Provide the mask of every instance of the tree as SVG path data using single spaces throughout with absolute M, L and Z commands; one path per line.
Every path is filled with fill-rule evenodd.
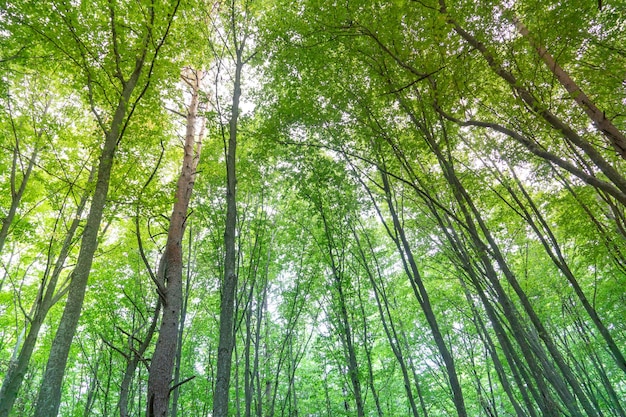
M 0 414 L 15 415 L 55 415 L 37 404 L 38 387 L 52 388 L 60 415 L 128 415 L 347 416 L 624 416 L 626 307 L 626 190 L 620 132 L 625 132 L 623 15 L 616 3 L 526 1 L 510 4 L 433 0 L 392 2 L 355 0 L 337 5 L 317 0 L 249 2 L 143 0 L 129 3 L 110 0 L 99 2 L 3 2 L 0 30 L 0 147 L 0 215 L 4 221 L 0 236 Z M 181 68 L 202 68 L 211 95 L 199 94 L 197 116 L 207 122 L 201 161 L 193 160 L 194 135 L 188 135 L 187 152 L 181 155 L 182 130 L 200 125 L 188 122 L 192 92 L 180 77 Z M 189 69 L 187 81 L 198 81 Z
M 180 175 L 177 183 L 175 201 L 170 221 L 166 246 L 159 265 L 155 280 L 163 311 L 156 347 L 151 360 L 148 384 L 147 416 L 151 417 L 155 416 L 164 417 L 168 415 L 169 409 L 170 386 L 179 339 L 178 335 L 183 301 L 183 253 L 182 246 L 185 228 L 188 220 L 188 209 L 194 184 L 200 152 L 203 133 L 203 126 L 197 131 L 200 122 L 198 115 L 202 81 L 205 75 L 201 70 L 186 69 L 182 75 L 183 81 L 190 86 L 191 100 L 187 110 L 183 161 Z
M 13 14 L 11 18 L 25 26 L 72 62 L 81 75 L 87 89 L 88 98 L 91 109 L 104 135 L 104 141 L 98 164 L 96 184 L 85 228 L 82 234 L 80 252 L 72 276 L 64 311 L 51 350 L 38 398 L 35 416 L 52 416 L 58 413 L 62 383 L 70 347 L 80 316 L 89 274 L 98 242 L 99 231 L 107 196 L 115 152 L 135 108 L 148 87 L 152 70 L 159 52 L 167 37 L 178 3 L 173 6 L 165 20 L 158 13 L 153 2 L 147 6 L 147 19 L 142 21 L 143 32 L 135 43 L 120 38 L 125 27 L 119 20 L 120 11 L 112 3 L 99 10 L 107 10 L 109 14 L 97 14 L 95 23 L 102 27 L 102 23 L 109 21 L 109 30 L 100 32 L 100 36 L 110 35 L 110 48 L 96 44 L 94 39 L 88 41 L 83 35 L 91 31 L 82 17 L 87 10 L 70 8 L 64 4 L 41 4 L 29 10 L 27 15 Z M 108 92 L 100 81 L 107 78 L 114 84 L 110 86 L 116 89 L 117 102 L 104 112 L 100 107 L 100 98 Z M 34 22 L 47 11 L 47 7 L 52 7 L 57 12 L 47 27 Z M 108 57 L 107 65 L 101 72 L 93 62 L 100 52 Z M 130 65 L 127 56 L 134 60 Z M 132 16 L 135 11 L 125 11 Z M 138 93 L 134 91 L 139 84 Z M 105 121 L 110 116 L 110 122 Z

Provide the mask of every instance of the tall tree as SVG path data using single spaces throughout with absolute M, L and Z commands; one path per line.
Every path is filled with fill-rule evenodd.
M 111 2 L 99 9 L 95 3 L 88 10 L 52 2 L 41 3 L 29 10 L 27 15 L 16 14 L 12 17 L 26 26 L 72 63 L 85 84 L 91 109 L 104 135 L 104 139 L 98 165 L 96 184 L 81 242 L 77 263 L 72 273 L 68 296 L 62 317 L 53 342 L 38 397 L 35 416 L 57 416 L 60 403 L 62 384 L 70 348 L 80 317 L 89 275 L 96 250 L 103 212 L 106 203 L 115 152 L 138 102 L 147 90 L 158 55 L 168 35 L 173 18 L 178 8 L 178 2 L 165 6 L 167 16 L 162 16 L 158 6 L 153 1 L 145 6 L 146 15 L 139 14 L 139 10 L 124 10 Z M 128 26 L 121 21 L 120 13 L 140 19 L 141 34 L 131 42 L 127 33 Z M 103 29 L 97 35 L 110 39 L 106 44 L 98 44 L 96 39 L 86 37 L 93 29 L 88 27 L 90 21 Z M 102 108 L 100 102 L 102 95 L 106 96 L 113 92 L 117 97 L 108 114 Z M 54 19 L 48 20 L 48 25 L 41 25 L 40 17 L 46 14 L 48 6 L 55 10 Z M 107 57 L 106 66 L 99 69 L 97 62 L 99 55 Z M 112 91 L 108 91 L 103 83 L 106 78 Z M 97 20 L 90 20 L 93 11 Z M 107 12 L 94 13 L 98 10 Z
M 216 380 L 213 408 L 213 415 L 217 417 L 228 417 L 230 381 L 232 361 L 232 354 L 234 346 L 235 296 L 237 285 L 237 258 L 236 237 L 237 215 L 237 171 L 236 167 L 237 157 L 238 124 L 242 91 L 242 72 L 244 67 L 255 54 L 249 52 L 253 30 L 252 26 L 253 12 L 250 0 L 244 0 L 242 4 L 234 0 L 227 4 L 221 23 L 225 32 L 223 39 L 229 43 L 224 46 L 228 51 L 230 62 L 226 61 L 220 63 L 228 70 L 232 70 L 232 98 L 228 123 L 228 130 L 222 128 L 226 166 L 226 218 L 224 234 L 224 273 L 221 285 L 219 345 L 218 346 Z
M 203 133 L 203 128 L 198 129 L 199 119 L 198 114 L 201 92 L 201 86 L 204 75 L 203 70 L 185 69 L 181 78 L 190 88 L 191 100 L 187 110 L 183 163 L 176 187 L 175 201 L 170 219 L 167 241 L 156 276 L 157 293 L 161 299 L 163 313 L 156 346 L 151 360 L 147 392 L 147 417 L 166 417 L 169 412 L 170 387 L 177 349 L 179 327 L 183 301 L 183 253 L 182 248 L 184 233 L 188 218 L 188 209 L 195 180 Z

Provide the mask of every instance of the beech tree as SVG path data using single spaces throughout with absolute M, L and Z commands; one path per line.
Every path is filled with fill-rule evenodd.
M 462 0 L 353 1 L 337 4 L 316 0 L 280 1 L 143 1 L 128 3 L 113 0 L 100 3 L 72 2 L 2 3 L 0 25 L 0 178 L 0 415 L 324 416 L 625 416 L 626 219 L 623 12 L 612 2 L 525 2 L 480 4 Z M 203 136 L 201 161 L 194 145 Z

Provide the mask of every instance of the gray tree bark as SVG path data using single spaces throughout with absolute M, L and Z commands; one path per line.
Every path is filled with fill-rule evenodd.
M 235 233 L 237 216 L 236 199 L 236 154 L 239 108 L 239 103 L 241 95 L 241 76 L 243 64 L 242 55 L 242 45 L 236 45 L 236 52 L 235 73 L 231 115 L 229 126 L 229 134 L 226 159 L 227 183 L 226 199 L 227 205 L 224 239 L 225 246 L 224 275 L 221 287 L 219 339 L 218 349 L 216 381 L 213 408 L 213 417 L 228 417 L 228 404 L 231 368 L 232 364 L 232 353 L 235 341 L 233 331 L 235 308 L 235 293 L 237 282 Z
M 27 371 L 28 365 L 36 344 L 40 329 L 50 309 L 65 292 L 65 290 L 56 291 L 58 281 L 71 247 L 74 236 L 79 226 L 81 216 L 90 195 L 90 191 L 85 191 L 82 196 L 73 219 L 67 232 L 51 273 L 45 272 L 39 291 L 38 297 L 35 302 L 34 311 L 26 337 L 15 361 L 9 364 L 0 392 L 0 417 L 7 417 L 12 409 Z M 96 171 L 92 169 L 88 183 L 92 183 Z
M 168 36 L 172 21 L 178 9 L 181 0 L 176 0 L 170 11 L 161 37 L 156 38 L 153 28 L 156 10 L 152 7 L 148 8 L 147 20 L 141 43 L 136 53 L 134 68 L 126 80 L 120 65 L 122 58 L 117 47 L 118 40 L 114 7 L 110 5 L 111 25 L 111 35 L 116 68 L 113 76 L 121 85 L 119 97 L 108 128 L 94 101 L 92 68 L 85 58 L 82 42 L 76 38 L 77 45 L 82 52 L 83 64 L 81 69 L 86 73 L 90 103 L 94 114 L 104 133 L 105 138 L 99 160 L 96 184 L 87 220 L 81 239 L 81 245 L 76 265 L 71 274 L 71 281 L 66 304 L 51 347 L 50 353 L 38 395 L 34 417 L 55 417 L 58 413 L 61 397 L 62 385 L 70 349 L 81 313 L 88 280 L 94 256 L 98 246 L 98 236 L 108 192 L 114 157 L 117 147 L 123 136 L 127 124 L 136 105 L 148 88 L 151 74 L 160 49 Z M 134 101 L 130 101 L 141 76 L 146 69 L 148 74 L 142 90 Z M 151 61 L 147 61 L 149 52 L 152 51 Z M 75 28 L 69 27 L 70 32 L 75 33 Z

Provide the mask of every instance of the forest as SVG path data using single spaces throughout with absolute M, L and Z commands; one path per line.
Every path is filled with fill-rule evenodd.
M 112 416 L 127 417 L 390 417 L 626 417 L 626 3 L 613 0 L 0 0 L 0 417 Z

